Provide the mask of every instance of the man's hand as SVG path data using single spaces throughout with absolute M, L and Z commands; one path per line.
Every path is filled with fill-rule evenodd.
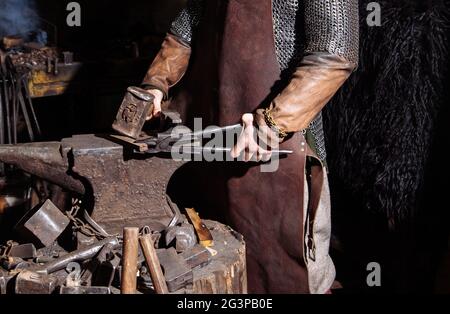
M 254 114 L 244 114 L 242 118 L 243 126 L 243 130 L 238 139 L 237 143 L 231 152 L 231 157 L 236 158 L 240 156 L 243 151 L 244 153 L 244 161 L 248 162 L 252 160 L 261 161 L 266 161 L 271 160 L 272 154 L 269 148 L 265 149 L 261 147 L 261 141 L 271 148 L 274 148 L 278 146 L 279 142 L 273 140 L 274 136 L 268 136 L 269 132 L 273 132 L 268 127 L 263 125 L 258 128 L 254 126 Z M 258 138 L 260 142 L 258 145 Z
M 151 112 L 149 112 L 146 119 L 147 121 L 160 116 L 161 112 L 161 106 L 162 100 L 164 96 L 163 92 L 157 89 L 151 89 L 146 91 L 148 92 L 148 93 L 154 96 L 153 107 L 151 108 Z

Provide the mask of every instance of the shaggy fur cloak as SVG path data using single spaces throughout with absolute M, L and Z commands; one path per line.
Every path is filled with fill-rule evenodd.
M 439 189 L 444 190 L 438 180 L 448 178 L 447 162 L 442 162 L 443 147 L 447 144 L 448 137 L 441 135 L 448 129 L 449 81 L 450 1 L 406 1 L 400 0 L 380 1 L 382 27 L 369 27 L 366 21 L 368 0 L 364 0 L 360 2 L 361 23 L 360 62 L 358 69 L 327 107 L 324 113 L 332 193 L 334 201 L 334 218 L 335 248 L 345 252 L 341 272 L 349 271 L 348 282 L 365 286 L 367 272 L 365 268 L 368 262 L 379 262 L 388 274 L 389 289 L 403 291 L 432 285 L 436 252 L 445 249 L 448 237 L 448 224 L 442 223 L 449 215 L 438 206 Z M 419 277 L 411 275 L 410 271 L 420 271 Z

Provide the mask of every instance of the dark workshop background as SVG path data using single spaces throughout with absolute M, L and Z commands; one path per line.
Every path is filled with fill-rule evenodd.
M 367 0 L 361 0 L 360 4 L 361 20 L 361 55 L 359 68 L 326 109 L 325 116 L 333 206 L 333 255 L 337 264 L 338 278 L 350 292 L 449 292 L 450 271 L 449 252 L 448 158 L 445 149 L 449 142 L 449 125 L 450 81 L 449 77 L 450 7 L 447 0 L 379 1 L 382 7 L 382 27 L 368 27 L 365 23 Z M 82 11 L 82 27 L 70 27 L 66 26 L 66 4 L 71 1 L 36 0 L 40 16 L 57 25 L 57 43 L 60 49 L 74 51 L 76 61 L 82 61 L 85 69 L 69 95 L 34 100 L 44 135 L 44 140 L 56 140 L 78 133 L 107 132 L 127 86 L 139 83 L 158 49 L 170 22 L 183 5 L 184 0 L 129 0 L 125 2 L 102 0 L 80 0 Z M 382 264 L 382 289 L 366 289 L 366 265 L 372 261 Z M 134 41 L 139 45 L 139 58 L 130 57 Z
M 38 116 L 43 130 L 44 140 L 57 139 L 76 133 L 104 132 L 109 129 L 127 86 L 140 83 L 147 69 L 158 50 L 170 23 L 184 4 L 186 0 L 128 0 L 126 5 L 106 0 L 86 0 L 76 1 L 81 5 L 82 15 L 81 27 L 69 27 L 66 22 L 67 13 L 66 6 L 71 1 L 36 0 L 37 9 L 41 17 L 57 26 L 57 46 L 63 51 L 74 51 L 75 60 L 85 63 L 79 78 L 74 80 L 73 92 L 69 91 L 70 96 L 64 96 L 35 100 Z M 49 43 L 54 43 L 53 28 L 41 22 L 42 27 L 49 32 Z M 139 59 L 132 56 L 133 42 L 137 43 L 139 50 Z

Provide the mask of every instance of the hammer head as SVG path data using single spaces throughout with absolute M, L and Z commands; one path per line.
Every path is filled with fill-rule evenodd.
M 146 119 L 153 105 L 154 97 L 145 90 L 138 87 L 129 87 L 122 103 L 120 107 L 115 121 L 113 124 L 113 129 L 123 135 L 136 139 L 140 136 L 141 132 L 146 121 Z

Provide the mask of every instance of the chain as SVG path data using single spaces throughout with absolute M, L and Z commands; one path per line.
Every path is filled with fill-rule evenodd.
M 82 201 L 76 198 L 72 199 L 72 206 L 70 210 L 66 211 L 66 215 L 73 224 L 74 226 L 74 230 L 78 231 L 85 235 L 89 237 L 95 237 L 101 240 L 106 238 L 106 236 L 100 232 L 96 230 L 91 226 L 78 217 L 80 210 L 85 210 L 83 209 L 82 208 Z
M 121 238 L 119 234 L 113 235 L 106 235 L 103 233 L 96 230 L 95 228 L 78 217 L 80 212 L 84 210 L 82 207 L 82 201 L 74 198 L 72 201 L 72 205 L 70 210 L 66 211 L 66 215 L 73 224 L 73 229 L 80 232 L 85 235 L 89 237 L 95 237 L 101 240 L 106 238 L 109 236 L 116 236 L 120 239 Z M 140 231 L 140 235 L 146 235 L 150 234 L 155 242 L 158 242 L 161 236 L 160 232 L 153 232 L 149 226 L 144 226 Z

